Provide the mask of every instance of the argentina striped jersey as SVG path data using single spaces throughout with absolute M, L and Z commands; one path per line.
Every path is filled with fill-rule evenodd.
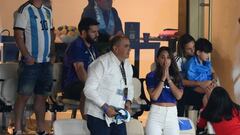
M 14 15 L 14 29 L 19 29 L 24 30 L 25 42 L 26 47 L 31 56 L 34 57 L 35 61 L 39 63 L 45 62 L 49 62 L 49 57 L 51 41 L 51 29 L 53 29 L 52 20 L 52 13 L 50 9 L 43 5 L 39 8 L 35 7 L 31 2 L 26 2 L 26 3 L 22 5 Z

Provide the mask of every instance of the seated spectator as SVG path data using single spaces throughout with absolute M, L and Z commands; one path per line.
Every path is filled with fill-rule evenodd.
M 176 58 L 175 58 L 180 72 L 183 71 L 183 66 L 186 62 L 188 60 L 193 56 L 194 56 L 195 50 L 195 40 L 192 36 L 188 34 L 185 34 L 179 38 L 178 43 L 177 55 Z
M 212 51 L 212 45 L 207 39 L 201 38 L 196 41 L 195 50 L 195 56 L 192 57 L 188 60 L 184 66 L 184 70 L 187 80 L 195 81 L 204 83 L 204 85 L 199 87 L 195 86 L 190 87 L 191 90 L 199 94 L 197 94 L 196 98 L 194 98 L 194 104 L 197 110 L 199 110 L 202 106 L 202 101 L 203 97 L 206 92 L 207 89 L 206 88 L 210 85 L 216 85 L 216 75 L 213 70 L 211 62 L 209 60 L 209 53 L 213 52 Z M 188 98 L 192 96 L 188 95 Z
M 202 98 L 204 94 L 199 93 L 193 90 L 193 88 L 198 88 L 198 87 L 202 88 L 206 88 L 211 82 L 212 81 L 198 81 L 188 80 L 186 77 L 186 69 L 184 69 L 184 66 L 189 59 L 195 54 L 195 40 L 192 36 L 188 34 L 184 34 L 179 38 L 178 45 L 176 60 L 178 67 L 179 70 L 182 76 L 183 80 L 184 91 L 183 96 L 181 100 L 178 100 L 177 106 L 178 110 L 178 116 L 184 116 L 185 106 L 188 105 L 192 105 L 195 107 L 193 108 L 199 110 L 202 104 Z
M 209 83 L 216 83 L 217 79 L 216 75 L 213 70 L 211 62 L 209 60 L 209 53 L 213 52 L 212 51 L 212 45 L 207 39 L 201 38 L 196 41 L 196 45 L 195 56 L 194 56 L 188 61 L 187 62 L 185 66 L 186 72 L 186 78 L 189 80 L 198 81 L 202 82 L 203 81 L 213 81 Z M 196 89 L 194 90 L 200 93 L 205 93 L 205 88 L 198 88 L 200 89 Z
M 197 124 L 197 134 L 201 134 L 206 126 L 208 121 L 211 123 L 216 134 L 217 135 L 240 135 L 240 113 L 239 115 L 240 110 L 240 106 L 233 102 L 229 96 L 229 95 L 225 89 L 221 87 L 215 87 L 212 91 L 206 106 L 203 110 L 201 114 L 201 116 Z
M 82 114 L 84 117 L 83 113 L 85 97 L 83 93 L 83 90 L 85 82 L 88 76 L 87 72 L 88 66 L 98 57 L 97 52 L 93 44 L 97 41 L 98 37 L 98 29 L 99 31 L 98 25 L 99 23 L 95 20 L 91 18 L 84 18 L 79 22 L 78 29 L 80 33 L 80 36 L 70 44 L 66 50 L 64 58 L 63 73 L 63 98 L 75 100 L 79 101 L 80 99 L 80 110 Z

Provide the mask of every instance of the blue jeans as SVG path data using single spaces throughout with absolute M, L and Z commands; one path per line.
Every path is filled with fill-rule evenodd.
M 87 115 L 87 125 L 89 130 L 91 134 L 92 135 L 127 135 L 126 131 L 126 127 L 125 123 L 120 124 L 118 125 L 114 123 L 111 124 L 110 127 L 108 127 L 106 121 L 92 116 L 91 115 Z
M 19 73 L 19 74 L 18 93 L 21 95 L 31 96 L 33 93 L 37 95 L 48 96 L 51 94 L 52 85 L 53 81 L 52 72 L 53 74 L 53 67 L 51 63 L 50 62 L 40 63 L 36 63 L 32 65 L 28 65 L 23 62 L 20 62 L 18 71 Z

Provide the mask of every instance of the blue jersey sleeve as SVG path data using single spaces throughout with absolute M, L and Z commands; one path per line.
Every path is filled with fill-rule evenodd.
M 146 81 L 147 89 L 151 89 L 157 87 L 155 85 L 154 72 L 149 72 L 151 73 L 148 73 L 146 77 Z

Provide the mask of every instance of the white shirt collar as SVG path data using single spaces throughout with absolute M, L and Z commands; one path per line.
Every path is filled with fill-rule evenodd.
M 117 65 L 120 65 L 121 63 L 121 62 L 117 57 L 112 51 L 110 51 L 110 55 L 111 55 L 113 61 L 116 62 Z M 125 63 L 125 59 L 123 62 Z

